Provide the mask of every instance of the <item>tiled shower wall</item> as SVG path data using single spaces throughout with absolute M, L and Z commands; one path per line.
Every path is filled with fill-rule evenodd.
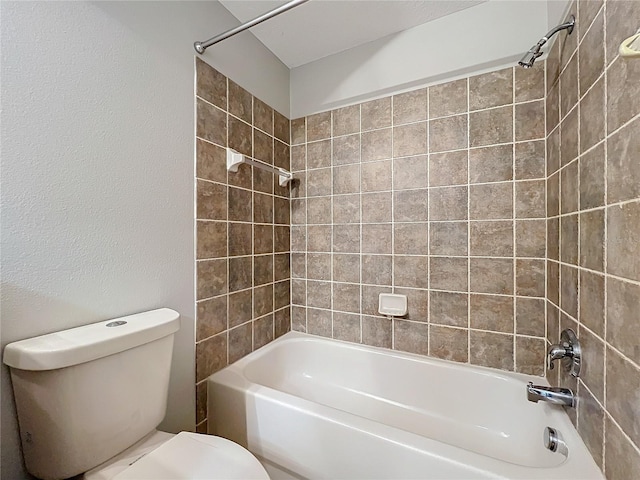
M 540 375 L 544 374 L 546 217 L 545 200 L 545 80 L 544 61 L 531 70 L 509 68 L 293 120 L 291 126 L 291 165 L 300 181 L 292 191 L 292 329 L 314 334 L 475 364 Z M 379 292 L 401 293 L 408 296 L 408 316 L 393 320 L 377 314 Z
M 196 342 L 196 423 L 198 431 L 206 432 L 206 377 L 290 330 L 289 189 L 280 187 L 274 174 L 242 164 L 237 173 L 226 172 L 226 146 L 251 157 L 289 170 L 289 120 L 199 59 L 196 59 L 196 102 L 197 120 L 196 131 L 197 305 Z
M 577 332 L 584 354 L 583 371 L 578 382 L 564 375 L 550 375 L 550 381 L 577 389 L 579 398 L 578 409 L 568 411 L 597 463 L 603 468 L 608 479 L 640 479 L 640 61 L 619 58 L 617 50 L 621 42 L 640 28 L 640 1 L 578 1 L 570 10 L 577 15 L 577 28 L 570 37 L 563 34 L 554 47 L 547 62 L 548 226 L 548 340 L 557 343 L 560 329 L 571 328 Z

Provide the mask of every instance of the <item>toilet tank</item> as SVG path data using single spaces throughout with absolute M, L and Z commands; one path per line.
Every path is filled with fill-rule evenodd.
M 155 429 L 165 416 L 174 333 L 179 329 L 179 313 L 163 308 L 16 342 L 6 346 L 3 360 L 10 368 L 25 463 L 30 474 L 42 479 L 64 479 L 89 470 L 124 450 Z

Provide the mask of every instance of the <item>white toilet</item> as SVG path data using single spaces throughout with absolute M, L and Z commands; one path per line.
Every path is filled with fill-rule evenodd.
M 269 479 L 266 471 L 254 456 L 239 445 L 219 437 L 185 432 L 175 435 L 155 430 L 165 415 L 174 334 L 180 327 L 179 313 L 165 308 L 46 335 L 9 344 L 5 349 L 3 362 L 10 367 L 26 467 L 31 474 L 42 479 L 63 479 L 83 473 L 86 480 L 201 479 Z

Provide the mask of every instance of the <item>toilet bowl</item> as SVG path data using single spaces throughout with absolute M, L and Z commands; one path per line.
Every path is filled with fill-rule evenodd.
M 4 347 L 3 361 L 10 369 L 25 463 L 29 473 L 43 480 L 64 479 L 82 474 L 85 480 L 269 479 L 267 472 L 252 454 L 239 445 L 223 438 L 187 432 L 175 435 L 155 430 L 165 416 L 174 335 L 181 325 L 178 312 L 164 308 L 15 342 Z

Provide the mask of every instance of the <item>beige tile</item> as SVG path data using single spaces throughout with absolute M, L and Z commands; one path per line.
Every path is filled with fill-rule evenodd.
M 515 141 L 522 141 L 545 138 L 545 103 L 543 99 L 535 101 L 515 105 Z
M 286 253 L 287 254 L 278 254 L 274 255 L 274 280 L 276 281 L 287 280 L 291 278 L 290 269 L 290 254 Z
M 466 363 L 468 360 L 468 339 L 467 330 L 442 326 L 431 325 L 429 328 L 430 336 L 430 355 L 434 357 L 453 361 Z
M 469 79 L 469 96 L 470 110 L 476 110 L 505 105 L 513 103 L 513 67 L 505 69 L 471 77 Z
M 385 285 L 392 285 L 392 256 L 388 255 L 362 255 L 362 283 L 366 284 Z
M 546 120 L 547 130 L 550 131 L 554 129 L 558 125 L 559 121 L 560 112 L 559 111 L 560 106 L 559 103 L 559 83 L 556 83 L 550 90 L 546 98 Z
M 364 224 L 362 227 L 362 253 L 391 254 L 392 242 L 392 228 L 391 224 Z M 349 240 L 353 243 L 353 237 Z
M 360 343 L 360 334 L 361 330 L 360 315 L 351 314 L 338 312 L 334 312 L 333 317 L 333 338 L 340 340 L 358 343 Z
M 487 330 L 508 333 L 513 333 L 514 329 L 514 321 L 513 317 L 514 305 L 513 297 L 488 295 L 482 295 L 472 294 L 470 297 L 470 327 L 476 329 Z
M 635 478 L 640 478 L 640 454 L 637 449 L 633 446 L 609 417 L 605 415 L 605 427 L 606 437 L 605 441 L 607 446 L 605 453 L 605 470 L 607 478 L 611 480 L 625 480 Z
M 544 62 L 537 62 L 532 68 L 526 69 L 517 67 L 514 69 L 515 77 L 514 83 L 515 89 L 515 101 L 520 102 L 544 98 L 545 94 L 545 73 Z
M 274 213 L 273 209 L 274 197 L 268 195 L 257 193 L 253 193 L 253 221 L 256 223 L 273 223 L 274 221 L 273 217 Z
M 229 115 L 228 122 L 228 146 L 234 150 L 248 156 L 253 156 L 252 131 L 252 127 L 248 124 Z
M 249 288 L 253 285 L 253 281 L 252 258 L 248 256 L 243 257 L 229 258 L 229 291 L 232 292 Z
M 514 370 L 514 347 L 513 336 L 497 333 L 476 331 L 472 330 L 470 333 L 470 363 L 474 365 L 478 365 L 502 369 L 503 370 Z
M 360 190 L 360 165 L 345 165 L 345 166 L 333 168 L 333 194 L 338 195 L 348 193 L 358 193 Z
M 604 144 L 601 144 L 580 158 L 580 209 L 586 209 L 599 207 L 605 205 L 605 183 L 606 181 L 604 169 L 605 162 L 604 149 Z M 609 145 L 609 160 L 608 167 L 609 171 L 615 171 L 617 166 L 616 163 L 615 147 L 612 141 Z M 626 178 L 630 173 L 628 169 L 625 169 L 625 174 L 620 179 L 617 175 L 613 182 L 619 182 L 622 178 Z M 610 198 L 615 190 L 615 188 L 612 184 L 609 188 Z
M 391 97 L 382 98 L 361 104 L 361 125 L 362 131 L 372 130 L 387 127 L 391 125 Z
M 307 311 L 307 333 L 330 338 L 332 337 L 332 312 L 328 310 L 321 310 L 313 308 L 309 308 Z
M 215 298 L 197 302 L 196 342 L 206 339 L 227 329 L 227 295 Z
M 468 190 L 466 186 L 463 187 L 441 187 L 429 189 L 429 220 L 463 220 L 467 219 Z
M 468 249 L 468 226 L 467 222 L 431 222 L 429 232 L 430 237 L 429 241 L 430 255 L 451 255 L 462 256 L 467 255 Z
M 333 252 L 350 253 L 360 253 L 360 224 L 357 225 L 335 225 L 333 231 Z
M 272 173 L 264 170 L 263 169 L 253 168 L 253 189 L 257 191 L 272 194 L 274 185 L 274 177 Z
M 201 180 L 197 180 L 197 187 L 196 218 L 200 219 L 215 220 L 226 220 L 227 216 L 227 186 Z
M 454 258 L 430 257 L 430 288 L 443 290 L 464 292 L 468 291 L 468 259 L 464 258 Z
M 565 117 L 578 101 L 578 62 L 577 55 L 574 55 L 568 63 L 566 67 L 560 76 L 560 118 Z
M 265 103 L 258 98 L 254 97 L 253 102 L 253 121 L 254 127 L 258 128 L 263 131 L 270 135 L 273 135 L 273 109 Z
M 541 338 L 522 337 L 516 336 L 516 372 L 531 375 L 544 376 L 545 365 L 546 344 L 545 339 Z
M 392 192 L 380 192 L 378 193 L 372 193 L 362 194 L 361 198 L 362 206 L 362 222 L 370 223 L 383 222 L 390 222 L 392 218 Z
M 307 306 L 327 309 L 331 309 L 331 302 L 332 290 L 330 282 L 313 281 L 309 280 L 307 283 Z
M 387 190 L 391 190 L 392 178 L 392 171 L 391 173 L 392 163 L 391 159 L 382 161 L 367 163 L 361 165 L 361 192 L 373 192 Z
M 216 70 L 200 59 L 196 57 L 196 89 L 197 95 L 209 102 L 223 109 L 227 109 L 227 78 Z
M 316 198 L 311 198 L 307 199 L 307 204 L 306 223 L 311 224 L 331 224 L 331 205 L 332 197 L 318 197 Z
M 292 330 L 291 329 L 291 317 L 290 308 L 286 308 L 275 312 L 274 317 L 274 323 L 275 337 L 277 338 Z
M 598 13 L 604 2 L 604 0 L 581 0 L 577 2 L 577 19 L 580 23 L 579 34 L 579 39 L 582 39 L 591 25 L 595 17 Z
M 291 120 L 291 138 L 290 140 L 292 145 L 297 145 L 302 144 L 306 142 L 306 120 L 305 117 Z
M 577 318 L 578 292 L 578 270 L 569 266 L 561 265 L 560 270 L 560 283 L 561 293 L 560 304 L 562 309 L 574 318 Z
M 254 256 L 254 286 L 262 285 L 273 282 L 273 255 L 260 255 L 258 256 Z
M 513 195 L 512 191 L 513 187 L 513 183 L 496 183 L 498 184 L 472 185 L 469 188 L 470 192 L 469 209 L 471 219 L 481 220 L 486 219 L 511 219 L 513 215 Z
M 398 125 L 406 123 L 422 121 L 427 120 L 427 89 L 425 88 L 393 96 L 393 121 L 394 125 Z
M 467 114 L 460 115 L 433 120 L 429 121 L 429 149 L 430 153 L 467 148 L 468 144 L 467 121 Z
M 508 144 L 474 149 L 469 150 L 469 179 L 470 183 L 480 183 L 513 180 L 513 145 Z
M 419 190 L 408 190 L 393 193 L 393 217 L 395 222 L 416 221 L 424 221 L 428 220 L 428 189 L 421 189 Z
M 427 154 L 427 122 L 421 122 L 412 124 L 395 127 L 393 129 L 393 157 L 400 157 Z
M 516 198 L 515 211 L 516 218 L 542 218 L 546 216 L 546 207 L 545 203 L 546 199 L 545 180 L 530 180 L 532 181 L 515 182 L 515 194 Z
M 580 328 L 580 342 L 583 354 L 582 355 L 580 378 L 599 401 L 604 403 L 604 381 L 605 359 L 605 342 L 593 335 L 588 329 Z
M 605 105 L 604 78 L 601 78 L 591 89 L 582 100 L 580 104 L 580 152 L 584 152 L 605 138 L 605 115 L 604 111 Z
M 196 383 L 204 380 L 209 376 L 227 365 L 227 333 L 222 333 L 196 344 Z
M 640 395 L 640 376 L 637 368 L 618 354 L 615 350 L 608 348 L 606 354 L 607 361 L 606 368 L 606 388 L 607 410 L 633 442 L 640 445 L 640 417 L 637 413 L 637 399 Z M 625 392 L 622 396 L 619 392 Z
M 254 318 L 263 316 L 273 311 L 273 285 L 266 285 L 254 288 L 254 297 L 253 314 Z
M 559 218 L 555 217 L 547 221 L 547 258 L 559 261 Z
M 274 141 L 272 137 L 254 128 L 253 131 L 253 157 L 269 164 L 273 164 L 273 159 Z
M 480 293 L 513 294 L 513 260 L 509 259 L 470 258 L 470 291 Z
M 394 319 L 393 323 L 394 341 L 394 349 L 406 352 L 415 353 L 424 355 L 428 355 L 428 324 Z
M 307 144 L 306 160 L 308 169 L 322 168 L 331 166 L 331 149 L 332 147 L 331 140 L 321 140 L 323 141 L 312 142 Z
M 545 258 L 546 223 L 544 219 L 539 220 L 520 220 L 516 221 L 515 241 L 516 243 L 516 256 L 521 257 L 530 257 Z
M 332 225 L 309 225 L 307 228 L 307 252 L 331 252 L 332 238 Z
M 638 307 L 640 303 L 640 286 L 608 277 L 606 281 L 607 285 L 607 341 L 630 359 L 640 364 L 640 323 L 638 319 Z
M 294 172 L 302 171 L 306 169 L 306 145 L 297 145 L 292 147 L 291 148 L 291 170 Z
M 218 258 L 223 257 L 227 255 L 227 224 L 224 222 L 198 221 L 197 224 L 197 244 L 196 253 L 197 259 Z
M 541 259 L 518 259 L 516 262 L 516 295 L 535 297 L 545 297 L 545 261 Z
M 256 254 L 273 253 L 274 249 L 274 228 L 270 225 L 253 225 L 253 237 L 254 249 L 253 253 Z M 250 244 L 250 239 L 246 239 L 246 230 L 243 229 L 243 234 L 240 241 L 244 243 Z M 233 240 L 230 235 L 230 256 L 232 252 L 231 245 Z M 232 231 L 231 226 L 235 224 L 230 224 L 230 234 Z
M 363 285 L 362 288 L 362 314 L 366 315 L 379 316 L 378 308 L 379 302 L 379 293 L 392 293 L 392 287 Z
M 350 194 L 348 195 L 337 195 L 333 196 L 333 224 L 352 223 L 360 223 L 360 214 L 361 200 L 359 194 Z
M 545 333 L 545 299 L 526 298 L 516 297 L 516 333 L 522 335 L 526 335 L 542 337 Z
M 243 88 L 231 80 L 229 78 L 228 85 L 228 103 L 229 113 L 250 124 L 253 122 L 252 115 L 253 106 L 252 102 L 253 98 L 251 94 Z
M 332 175 L 331 168 L 320 168 L 322 169 L 310 170 L 307 171 L 306 182 L 307 180 L 306 188 L 308 197 L 331 195 L 332 191 Z
M 541 178 L 545 178 L 545 143 L 543 140 L 531 141 L 515 144 L 515 178 L 518 180 L 523 180 Z
M 225 149 L 216 145 L 211 144 L 200 139 L 196 139 L 196 177 L 212 181 L 223 183 L 227 183 L 226 156 Z
M 579 218 L 580 242 L 580 265 L 586 268 L 599 271 L 604 271 L 604 257 L 605 223 L 604 210 L 595 210 L 589 212 L 581 213 Z
M 199 99 L 197 101 L 197 113 L 196 136 L 210 142 L 215 143 L 223 147 L 227 145 L 227 116 L 225 112 Z
M 429 291 L 425 289 L 409 288 L 394 288 L 394 293 L 407 296 L 407 314 L 402 318 L 409 320 L 424 322 L 428 322 L 429 310 Z
M 355 313 L 360 313 L 361 287 L 359 284 L 342 283 L 332 283 L 332 306 L 334 310 Z
M 306 278 L 306 253 L 297 253 L 295 252 L 291 254 L 291 274 L 292 278 Z
M 604 276 L 593 273 L 585 270 L 580 270 L 580 289 L 579 293 L 580 311 L 580 323 L 586 326 L 596 334 L 604 338 L 604 288 L 605 281 Z M 613 309 L 624 309 L 623 305 L 614 305 Z M 610 321 L 614 322 L 617 320 L 610 317 Z M 613 296 L 616 292 L 610 292 Z
M 333 155 L 332 159 L 333 165 L 343 165 L 356 163 L 360 163 L 360 149 L 361 147 L 360 134 L 354 134 L 333 139 Z
M 428 247 L 429 231 L 427 223 L 400 223 L 394 225 L 394 254 L 424 255 L 428 255 Z
M 465 149 L 460 151 L 456 151 L 430 155 L 429 160 L 429 186 L 443 186 L 467 184 L 468 153 Z
M 277 224 L 281 224 L 290 225 L 290 203 L 288 199 L 276 197 L 274 199 L 274 222 Z
M 640 241 L 640 201 L 619 206 L 610 207 L 607 211 L 607 218 L 608 238 L 607 249 L 608 273 L 638 281 L 640 281 L 640 256 L 638 252 Z
M 578 425 L 578 431 L 591 455 L 594 459 L 598 466 L 602 469 L 603 465 L 603 447 L 604 425 L 604 411 L 587 389 L 580 388 L 579 393 L 579 399 L 577 407 L 577 411 L 579 420 Z
M 228 288 L 227 263 L 227 259 L 218 259 L 216 260 L 205 260 L 196 262 L 197 272 L 197 298 L 198 300 L 215 296 L 227 293 Z
M 474 112 L 469 115 L 469 141 L 471 147 L 475 147 L 503 143 L 508 143 L 513 141 L 513 110 L 511 106 L 509 106 Z
M 429 118 L 433 118 L 463 113 L 467 111 L 467 91 L 468 81 L 466 78 L 442 84 L 429 87 L 428 93 L 429 113 Z
M 562 241 L 560 245 L 560 261 L 577 265 L 578 261 L 578 215 L 562 216 L 560 223 L 561 235 Z
M 394 263 L 394 286 L 418 288 L 428 288 L 428 256 L 412 256 L 394 255 L 393 259 Z
M 547 174 L 551 175 L 556 172 L 560 166 L 560 156 L 561 152 L 560 139 L 560 128 L 556 128 L 552 133 L 548 135 L 547 142 Z
M 274 137 L 279 140 L 285 143 L 289 141 L 290 135 L 290 123 L 289 119 L 277 111 L 274 111 Z
M 392 157 L 392 129 L 390 128 L 361 133 L 361 161 L 363 162 L 387 159 Z
M 253 324 L 253 348 L 258 349 L 273 340 L 274 336 L 274 318 L 273 314 L 271 314 L 254 321 Z
M 513 221 L 474 221 L 470 223 L 470 255 L 475 256 L 495 256 L 500 257 L 513 255 Z
M 428 174 L 428 155 L 422 155 L 420 156 L 393 159 L 393 189 L 398 190 L 420 188 L 424 188 L 428 186 Z
M 196 385 L 196 424 L 205 421 L 207 416 L 207 382 L 202 382 Z
M 360 256 L 356 254 L 333 254 L 333 281 L 343 282 L 360 283 Z
M 604 11 L 601 11 L 596 18 L 586 34 L 580 43 L 579 50 L 579 85 L 580 95 L 583 95 L 594 83 L 600 76 L 604 70 L 605 61 L 604 42 Z
M 430 293 L 430 323 L 435 324 L 463 327 L 468 327 L 468 294 L 432 291 Z
M 329 138 L 331 137 L 331 112 L 323 112 L 306 117 L 307 142 Z
M 323 253 L 309 253 L 307 256 L 307 278 L 319 280 L 331 280 L 331 254 Z
M 374 317 L 370 316 L 362 316 L 362 343 L 372 346 L 387 348 L 392 348 L 392 320 L 387 318 Z
M 332 113 L 333 117 L 333 131 L 332 135 L 335 137 L 359 132 L 360 128 L 360 105 L 353 105 L 334 110 Z
M 608 203 L 628 200 L 640 197 L 640 136 L 638 132 L 640 128 L 640 117 L 609 138 L 607 142 L 608 153 L 607 160 L 607 199 Z
M 292 331 L 299 331 L 307 334 L 307 324 L 306 313 L 307 309 L 303 307 L 291 307 L 291 327 Z
M 560 279 L 559 268 L 559 264 L 552 261 L 547 261 L 547 298 L 555 304 L 559 306 L 559 283 Z
M 290 227 L 286 226 L 281 226 L 277 225 L 273 227 L 273 252 L 277 253 L 290 252 Z
M 578 109 L 574 109 L 569 114 L 562 122 L 560 128 L 560 135 L 561 139 L 560 148 L 560 160 L 562 166 L 566 165 L 578 156 L 578 144 L 579 134 L 578 130 L 579 124 L 578 113 Z

